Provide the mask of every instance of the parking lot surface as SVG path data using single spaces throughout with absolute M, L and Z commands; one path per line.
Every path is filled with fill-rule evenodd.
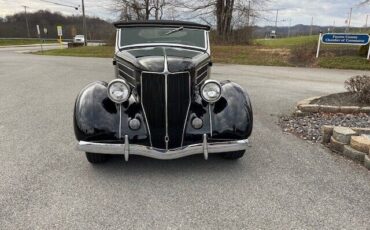
M 312 229 L 331 228 L 366 229 L 370 227 L 370 172 L 365 168 L 332 153 L 320 145 L 303 141 L 292 135 L 284 135 L 277 123 L 279 115 L 291 113 L 297 101 L 308 97 L 343 91 L 343 81 L 352 75 L 366 73 L 359 71 L 228 65 L 214 65 L 211 77 L 220 80 L 229 79 L 242 85 L 250 94 L 254 110 L 255 126 L 251 139 L 251 147 L 240 161 L 227 161 L 212 155 L 207 162 L 200 155 L 169 161 L 164 161 L 132 156 L 127 164 L 122 157 L 115 157 L 105 165 L 93 166 L 87 162 L 83 153 L 75 151 L 75 141 L 72 122 L 74 101 L 78 93 L 87 83 L 97 80 L 109 81 L 114 77 L 111 59 L 59 57 L 20 54 L 11 49 L 0 50 L 0 223 L 1 229 L 166 229 L 201 229 L 308 228 Z

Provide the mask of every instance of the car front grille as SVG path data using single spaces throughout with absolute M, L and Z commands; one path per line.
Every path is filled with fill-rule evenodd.
M 180 147 L 182 143 L 184 126 L 186 121 L 188 110 L 190 103 L 190 77 L 189 73 L 184 73 L 168 74 L 167 77 L 163 74 L 149 73 L 142 73 L 141 80 L 141 100 L 150 132 L 152 146 L 156 148 L 166 149 L 167 147 L 170 149 Z M 166 135 L 168 135 L 168 146 L 166 146 Z

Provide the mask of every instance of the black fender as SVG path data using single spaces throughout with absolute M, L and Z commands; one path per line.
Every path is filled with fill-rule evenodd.
M 142 144 L 148 145 L 149 141 L 146 128 L 140 105 L 132 94 L 129 100 L 121 105 L 116 104 L 109 99 L 107 95 L 107 82 L 98 81 L 89 84 L 83 89 L 81 91 L 77 97 L 74 110 L 74 128 L 76 139 L 80 141 L 92 141 L 104 143 L 114 142 L 115 143 L 124 143 L 124 136 L 127 134 L 131 143 Z M 142 125 L 139 130 L 132 131 L 132 130 L 128 128 L 128 122 L 134 118 L 138 118 Z M 120 108 L 122 113 L 120 118 Z
M 249 96 L 240 85 L 230 81 L 221 81 L 222 91 L 222 96 L 216 103 L 210 104 L 201 99 L 199 94 L 199 90 L 195 90 L 195 95 L 192 102 L 188 118 L 185 138 L 184 143 L 189 144 L 196 142 L 201 142 L 204 134 L 208 134 L 209 142 L 224 141 L 248 139 L 252 132 L 253 126 L 253 111 Z M 199 129 L 194 129 L 191 124 L 192 120 L 196 117 L 203 119 L 203 127 Z

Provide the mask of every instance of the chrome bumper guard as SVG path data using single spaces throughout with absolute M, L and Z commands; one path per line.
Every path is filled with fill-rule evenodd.
M 158 149 L 146 146 L 131 144 L 129 144 L 129 140 L 127 134 L 125 137 L 125 144 L 110 144 L 89 142 L 81 141 L 78 143 L 77 150 L 85 152 L 107 154 L 113 154 L 124 155 L 126 161 L 128 161 L 130 155 L 139 155 L 153 158 L 157 159 L 166 160 L 174 159 L 197 154 L 203 154 L 207 161 L 209 153 L 219 153 L 246 150 L 248 146 L 248 139 L 244 140 L 233 141 L 223 142 L 217 142 L 207 143 L 207 134 L 203 134 L 203 143 L 199 144 L 195 144 L 186 146 L 182 148 L 166 150 Z

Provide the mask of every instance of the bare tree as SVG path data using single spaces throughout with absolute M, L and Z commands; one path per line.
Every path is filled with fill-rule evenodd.
M 190 11 L 192 13 L 192 17 L 199 18 L 208 24 L 213 20 L 211 19 L 213 16 L 217 30 L 217 35 L 224 40 L 230 37 L 234 29 L 238 29 L 248 27 L 252 25 L 253 20 L 257 15 L 255 11 L 253 11 L 253 7 L 261 9 L 265 3 L 270 0 L 225 0 L 176 0 L 175 4 L 182 9 Z
M 168 0 L 114 0 L 116 3 L 115 9 L 116 7 L 121 12 L 120 16 L 122 20 L 149 20 L 152 15 L 155 19 L 158 20 L 162 19 L 164 12 L 164 7 L 165 7 Z

